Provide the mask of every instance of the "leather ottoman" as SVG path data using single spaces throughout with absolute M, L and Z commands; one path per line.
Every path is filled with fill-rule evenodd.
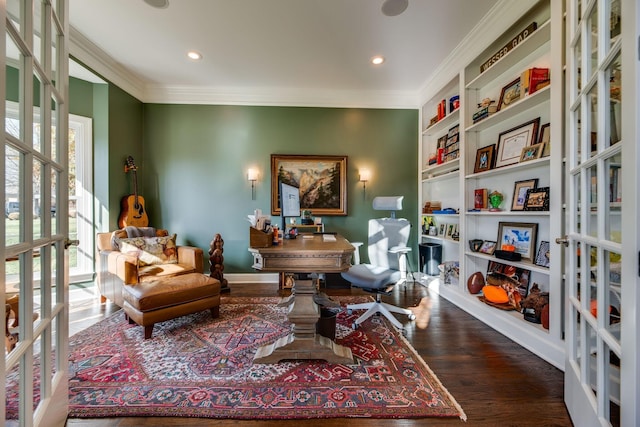
M 221 285 L 218 280 L 200 273 L 189 273 L 185 274 L 163 278 L 153 281 L 143 282 L 133 285 L 125 285 L 123 289 L 124 309 L 125 315 L 129 323 L 135 323 L 144 327 L 144 338 L 151 338 L 154 324 L 160 322 L 208 309 L 214 318 L 219 317 L 220 294 Z

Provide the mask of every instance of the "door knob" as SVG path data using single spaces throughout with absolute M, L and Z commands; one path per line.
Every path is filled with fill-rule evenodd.
M 569 241 L 567 236 L 566 235 L 560 238 L 556 238 L 555 241 L 557 244 L 561 244 L 568 248 L 569 244 Z
M 75 239 L 76 240 L 72 240 L 68 238 L 65 238 L 65 243 L 64 241 L 65 249 L 68 249 L 71 245 L 78 246 L 79 244 L 79 240 Z

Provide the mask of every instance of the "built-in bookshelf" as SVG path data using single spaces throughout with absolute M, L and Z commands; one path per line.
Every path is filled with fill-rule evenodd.
M 429 283 L 438 293 L 482 321 L 561 369 L 564 365 L 562 306 L 562 280 L 560 260 L 551 256 L 548 262 L 537 257 L 541 249 L 546 255 L 555 253 L 553 239 L 559 235 L 562 208 L 559 196 L 561 190 L 563 159 L 561 144 L 553 144 L 549 137 L 552 129 L 555 135 L 561 135 L 561 105 L 554 105 L 554 100 L 562 99 L 562 70 L 551 55 L 562 55 L 561 41 L 551 40 L 552 25 L 562 25 L 562 18 L 551 20 L 550 1 L 537 2 L 489 45 L 478 49 L 478 54 L 461 69 L 452 71 L 453 78 L 423 104 L 421 113 L 423 124 L 420 144 L 420 216 L 434 223 L 438 232 L 434 235 L 428 229 L 420 235 L 420 243 L 442 244 L 442 261 L 457 261 L 459 265 L 459 279 L 448 283 L 433 280 Z M 467 290 L 467 279 L 475 272 L 486 273 L 498 263 L 502 271 L 519 272 L 527 277 L 527 292 L 535 283 L 541 291 L 549 294 L 549 329 L 525 319 L 522 312 L 497 308 Z M 519 230 L 520 224 L 535 230 L 534 242 L 529 241 L 525 252 L 528 256 L 516 261 L 497 258 L 495 254 L 474 251 L 468 240 L 494 242 L 500 250 L 499 233 Z M 477 208 L 475 198 L 477 189 L 501 193 L 503 200 L 497 209 Z M 452 159 L 439 158 L 437 150 L 449 147 L 451 135 L 456 132 L 458 154 Z M 448 107 L 451 97 L 458 97 L 458 107 L 447 111 L 445 117 L 438 117 L 438 106 L 445 102 Z M 455 224 L 457 232 L 456 239 L 440 234 L 440 223 Z M 545 188 L 548 202 L 538 207 L 533 203 Z M 484 164 L 478 156 L 486 150 L 493 153 L 489 164 Z M 525 197 L 527 188 L 531 188 L 530 203 L 521 208 L 520 198 Z M 439 209 L 434 212 L 425 211 L 425 207 L 434 202 Z M 527 83 L 523 89 L 515 83 L 518 79 Z M 487 61 L 499 52 L 499 58 L 493 63 Z M 456 213 L 439 213 L 447 208 Z M 502 49 L 509 44 L 508 52 Z

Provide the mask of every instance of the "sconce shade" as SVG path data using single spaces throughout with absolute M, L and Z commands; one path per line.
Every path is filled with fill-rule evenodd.
M 247 172 L 247 179 L 250 181 L 256 181 L 258 177 L 258 173 L 257 170 L 253 169 L 248 169 Z
M 370 180 L 371 176 L 371 172 L 367 169 L 361 169 L 359 172 L 359 180 L 362 182 L 366 182 Z

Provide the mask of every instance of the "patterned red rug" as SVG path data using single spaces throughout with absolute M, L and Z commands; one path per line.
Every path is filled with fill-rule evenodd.
M 221 305 L 220 318 L 213 320 L 207 311 L 155 325 L 152 339 L 143 340 L 143 328 L 127 324 L 121 311 L 70 338 L 70 417 L 89 418 L 96 417 L 169 416 L 240 419 L 296 419 L 350 417 L 389 418 L 452 417 L 466 418 L 462 409 L 407 341 L 382 317 L 375 316 L 355 331 L 350 327 L 358 312 L 349 315 L 342 309 L 337 316 L 336 342 L 351 348 L 356 361 L 355 365 L 336 365 L 320 361 L 286 362 L 269 365 L 251 363 L 258 346 L 270 343 L 290 332 L 285 308 L 277 307 L 278 298 L 251 298 L 225 297 Z M 354 302 L 355 297 L 333 297 L 343 305 Z M 7 406 L 8 416 L 13 409 Z

